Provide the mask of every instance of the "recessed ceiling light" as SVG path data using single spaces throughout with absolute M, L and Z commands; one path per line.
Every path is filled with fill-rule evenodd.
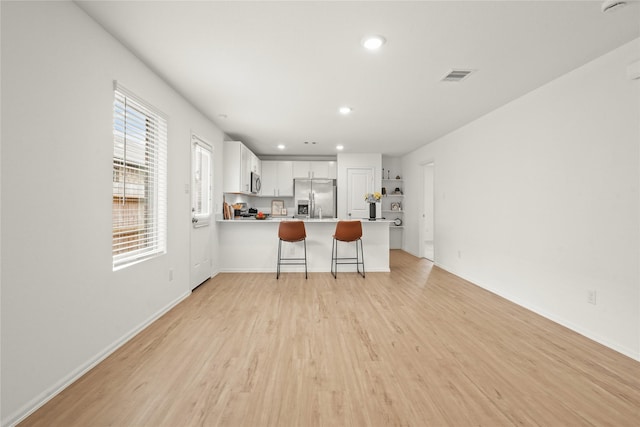
M 347 106 L 344 106 L 339 108 L 339 112 L 344 115 L 346 115 L 350 114 L 353 110 L 352 108 Z
M 381 46 L 385 44 L 386 40 L 385 38 L 379 35 L 374 35 L 372 36 L 367 36 L 362 40 L 362 44 L 366 49 L 371 50 L 376 50 L 380 48 Z
M 336 145 L 336 149 L 339 150 L 343 150 L 344 148 L 344 146 L 342 145 Z
M 286 148 L 284 144 L 279 144 L 277 147 L 278 149 L 283 150 Z

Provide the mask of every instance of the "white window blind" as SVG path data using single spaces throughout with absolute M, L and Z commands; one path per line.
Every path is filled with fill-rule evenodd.
M 113 228 L 113 270 L 166 252 L 167 202 L 167 170 L 166 166 L 167 136 L 167 121 L 164 115 L 115 82 L 114 117 L 113 129 L 114 141 L 113 164 L 113 202 L 112 206 Z

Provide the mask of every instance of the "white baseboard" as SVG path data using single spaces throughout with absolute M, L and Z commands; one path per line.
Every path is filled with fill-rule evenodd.
M 529 302 L 522 299 L 495 289 L 490 286 L 485 285 L 471 277 L 460 274 L 454 269 L 439 263 L 435 263 L 436 266 L 448 272 L 464 279 L 479 287 L 497 295 L 503 298 L 565 327 L 583 336 L 635 360 L 640 361 L 640 353 L 637 352 L 613 342 L 606 338 L 594 332 L 575 324 L 560 316 L 556 315 L 529 303 Z
M 192 293 L 189 291 L 184 293 L 117 340 L 91 358 L 86 362 L 63 378 L 51 387 L 40 394 L 28 402 L 2 422 L 2 426 L 9 427 L 13 427 L 25 419 L 93 368 L 151 324 L 167 312 L 189 296 Z

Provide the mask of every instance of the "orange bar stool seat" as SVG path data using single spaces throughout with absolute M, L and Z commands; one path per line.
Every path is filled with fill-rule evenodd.
M 356 264 L 356 270 L 364 279 L 365 275 L 364 258 L 362 238 L 362 225 L 360 220 L 351 220 L 347 221 L 337 221 L 335 233 L 333 236 L 331 272 L 336 279 L 337 277 L 337 268 L 338 264 Z M 343 242 L 355 242 L 356 257 L 338 257 L 338 241 Z M 359 268 L 362 264 L 362 273 Z
M 282 221 L 279 225 L 278 233 L 279 239 L 278 248 L 277 271 L 277 279 L 279 279 L 281 267 L 281 265 L 305 265 L 305 279 L 308 279 L 307 268 L 306 233 L 306 230 L 303 221 Z M 303 242 L 304 250 L 304 257 L 296 257 L 282 258 L 282 242 L 296 243 L 297 242 Z

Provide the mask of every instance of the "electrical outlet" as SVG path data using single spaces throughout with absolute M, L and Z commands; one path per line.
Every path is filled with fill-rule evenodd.
M 591 304 L 596 305 L 596 297 L 597 295 L 595 290 L 589 290 L 588 293 L 587 298 L 587 302 Z

